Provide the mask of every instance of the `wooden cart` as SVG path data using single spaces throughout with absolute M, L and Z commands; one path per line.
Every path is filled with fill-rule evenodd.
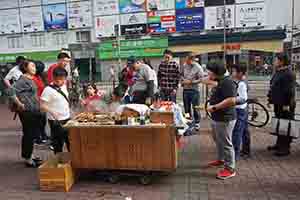
M 150 180 L 151 177 L 144 175 L 159 172 L 171 172 L 175 170 L 177 166 L 176 132 L 175 127 L 158 124 L 138 126 L 110 125 L 88 125 L 71 123 L 67 126 L 69 129 L 69 133 L 71 152 L 72 166 L 77 169 L 92 169 L 110 171 L 130 171 L 141 172 L 142 175 L 140 180 L 143 184 L 147 184 Z M 111 182 L 115 182 L 117 178 L 115 175 L 110 177 Z

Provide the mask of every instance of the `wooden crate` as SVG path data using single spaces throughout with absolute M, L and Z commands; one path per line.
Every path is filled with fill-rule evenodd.
M 173 112 L 160 112 L 154 111 L 150 113 L 150 121 L 153 123 L 164 123 L 168 125 L 174 124 L 174 116 Z
M 55 191 L 55 192 L 59 191 L 68 192 L 71 188 L 75 181 L 74 171 L 73 170 L 71 166 L 71 161 L 70 157 L 71 157 L 69 153 L 60 153 L 53 157 L 49 158 L 44 164 L 39 167 L 38 172 L 39 176 L 40 190 L 45 191 Z
M 175 128 L 170 126 L 160 125 L 155 126 L 113 126 L 91 127 L 70 127 L 69 138 L 70 138 L 72 161 L 72 166 L 77 169 L 89 169 L 112 170 L 124 170 L 147 171 L 172 171 L 176 169 L 177 165 Z

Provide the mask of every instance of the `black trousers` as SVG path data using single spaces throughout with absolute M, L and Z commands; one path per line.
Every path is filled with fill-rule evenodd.
M 146 92 L 141 91 L 137 91 L 135 92 L 134 92 L 133 96 L 132 103 L 137 104 L 145 104 L 147 96 L 146 98 Z
M 66 145 L 69 152 L 70 150 L 70 145 L 68 135 L 68 130 L 62 126 L 66 124 L 68 120 L 64 120 L 60 121 L 49 120 L 49 123 L 51 131 L 52 140 L 52 144 L 54 148 L 54 153 L 56 154 L 63 151 L 63 147 L 65 143 L 66 143 Z
M 46 126 L 47 120 L 46 114 L 41 112 L 40 114 L 39 112 L 39 123 L 40 133 L 37 137 L 36 139 L 38 140 L 42 139 L 42 140 L 47 138 L 46 129 L 45 130 Z
M 276 118 L 289 119 L 294 119 L 295 112 L 295 108 L 290 108 L 290 110 L 284 110 L 282 105 L 274 105 L 274 109 L 275 115 Z M 292 137 L 279 135 L 277 138 L 276 145 L 278 149 L 279 152 L 286 152 L 290 150 L 290 145 L 292 141 Z
M 38 137 L 39 134 L 40 136 L 40 129 L 38 125 L 39 123 L 39 112 L 29 112 L 25 111 L 27 112 L 21 112 L 20 111 L 19 116 L 22 126 L 23 133 L 22 140 L 22 145 L 21 143 L 22 150 L 21 155 L 22 153 L 22 158 L 26 159 L 30 159 L 32 155 L 33 151 L 34 143 L 34 139 Z

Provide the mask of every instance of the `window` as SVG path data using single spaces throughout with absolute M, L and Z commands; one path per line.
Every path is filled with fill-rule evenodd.
M 8 48 L 23 48 L 23 43 L 22 36 L 15 36 L 11 37 L 8 37 Z
M 33 47 L 44 47 L 45 45 L 45 38 L 44 34 L 34 34 L 30 36 L 31 39 L 31 43 Z
M 65 32 L 61 32 L 59 33 L 53 33 L 53 38 L 55 45 L 60 46 L 67 44 L 66 32 L 65 34 Z
M 80 32 L 76 32 L 76 41 L 79 42 L 90 42 L 90 31 L 78 31 Z

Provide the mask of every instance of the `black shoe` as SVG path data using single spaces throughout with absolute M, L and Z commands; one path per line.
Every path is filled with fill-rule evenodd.
M 50 145 L 49 148 L 52 152 L 53 151 L 55 150 L 53 145 Z
M 281 157 L 288 156 L 290 153 L 289 149 L 288 151 L 278 151 L 273 154 L 276 156 Z
M 274 145 L 275 146 L 268 146 L 267 149 L 269 151 L 274 151 L 278 150 L 278 146 Z

